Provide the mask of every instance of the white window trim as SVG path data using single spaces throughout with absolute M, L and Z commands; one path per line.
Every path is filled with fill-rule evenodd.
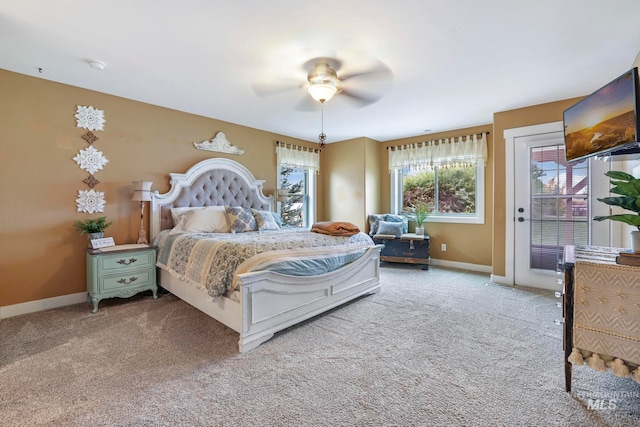
M 315 217 L 316 219 L 317 189 L 317 175 L 313 169 L 307 169 L 305 173 L 306 173 L 306 196 L 308 200 L 306 212 L 306 218 L 308 223 L 307 227 L 309 227 L 316 222 Z
M 476 169 L 476 214 L 470 214 L 430 213 L 425 222 L 442 223 L 485 224 L 485 178 L 486 168 L 484 164 L 479 162 Z M 402 181 L 398 178 L 402 175 L 400 170 L 394 170 L 390 172 L 391 178 L 391 205 L 390 207 L 391 213 L 397 214 L 401 211 L 402 203 Z
M 303 227 L 309 228 L 316 222 L 317 192 L 317 175 L 314 169 L 306 167 L 298 167 L 299 169 L 304 170 L 305 183 L 304 184 L 304 191 L 305 207 L 303 211 Z M 277 189 L 280 189 L 280 174 L 282 165 L 279 165 L 277 172 L 278 176 L 277 185 Z M 277 212 L 280 216 L 282 213 L 282 205 L 279 201 L 277 204 Z

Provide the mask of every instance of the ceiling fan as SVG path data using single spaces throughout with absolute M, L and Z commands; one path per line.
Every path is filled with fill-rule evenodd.
M 303 68 L 307 73 L 306 81 L 302 83 L 298 79 L 296 85 L 292 85 L 290 80 L 278 79 L 274 81 L 261 84 L 254 84 L 254 90 L 259 96 L 268 95 L 293 89 L 305 89 L 311 97 L 307 96 L 297 108 L 301 110 L 309 110 L 316 106 L 311 99 L 321 103 L 321 132 L 319 136 L 319 144 L 321 148 L 325 147 L 327 137 L 324 131 L 324 103 L 330 100 L 337 95 L 356 102 L 361 106 L 365 106 L 374 103 L 382 97 L 386 84 L 391 81 L 392 74 L 390 69 L 380 61 L 376 61 L 373 65 L 360 71 L 338 75 L 338 71 L 342 68 L 342 62 L 334 58 L 324 57 L 318 57 L 307 61 L 303 64 Z
M 353 101 L 363 107 L 371 104 L 377 101 L 382 97 L 387 85 L 392 79 L 392 72 L 386 65 L 379 61 L 374 61 L 373 65 L 356 72 L 338 74 L 342 68 L 342 61 L 328 57 L 317 57 L 304 62 L 302 69 L 307 72 L 306 81 L 286 79 L 276 79 L 254 85 L 254 90 L 258 95 L 263 96 L 293 90 L 305 89 L 313 100 L 323 104 L 337 95 Z M 303 102 L 297 109 L 307 110 L 312 108 L 309 102 Z

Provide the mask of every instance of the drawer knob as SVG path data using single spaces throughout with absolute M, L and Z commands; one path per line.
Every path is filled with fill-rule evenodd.
M 130 284 L 137 280 L 138 278 L 134 276 L 133 275 L 130 279 L 123 278 L 117 281 L 117 283 L 124 284 Z
M 129 260 L 121 259 L 117 261 L 118 264 L 129 265 L 134 263 L 138 260 L 135 258 L 130 258 Z

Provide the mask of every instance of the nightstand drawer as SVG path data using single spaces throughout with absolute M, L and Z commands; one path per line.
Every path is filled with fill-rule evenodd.
M 126 288 L 136 288 L 151 284 L 155 284 L 155 271 L 147 269 L 145 270 L 141 270 L 129 272 L 125 274 L 107 275 L 99 277 L 98 282 L 100 293 L 106 293 Z
M 111 274 L 119 270 L 128 269 L 135 269 L 144 268 L 155 265 L 155 251 L 146 250 L 138 252 L 104 255 L 100 256 L 99 260 L 101 273 Z

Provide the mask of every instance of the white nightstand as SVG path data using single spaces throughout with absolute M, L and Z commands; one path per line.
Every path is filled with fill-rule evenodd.
M 94 249 L 87 249 L 86 257 L 87 279 L 87 302 L 93 304 L 93 313 L 98 312 L 98 304 L 100 300 L 113 297 L 128 298 L 142 291 L 151 290 L 155 300 L 157 296 L 156 269 L 156 247 L 149 246 L 130 248 L 125 245 L 125 249 L 106 250 Z

